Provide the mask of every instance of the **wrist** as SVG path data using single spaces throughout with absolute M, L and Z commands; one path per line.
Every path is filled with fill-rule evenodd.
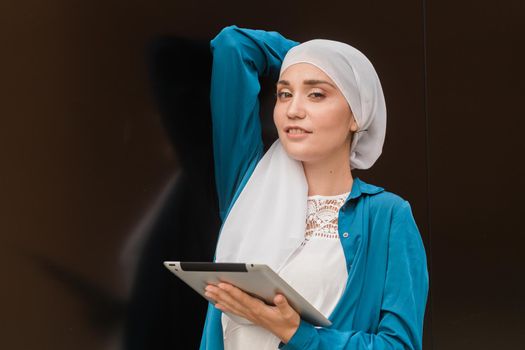
M 296 324 L 284 330 L 282 333 L 279 337 L 281 341 L 285 344 L 287 344 L 296 332 L 299 327 L 300 319 L 299 320 Z

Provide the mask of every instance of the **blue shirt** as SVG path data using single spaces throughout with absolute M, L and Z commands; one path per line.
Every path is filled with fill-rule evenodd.
M 317 328 L 302 319 L 296 332 L 287 344 L 280 344 L 281 349 L 324 350 L 384 350 L 405 349 L 420 350 L 422 346 L 422 330 L 428 290 L 428 277 L 425 250 L 408 202 L 394 194 L 355 178 L 349 195 L 339 212 L 338 224 L 341 243 L 344 251 L 348 276 L 345 289 L 339 301 L 329 318 L 332 322 L 331 327 Z M 278 33 L 247 29 L 231 26 L 223 29 L 211 42 L 213 57 L 211 100 L 216 180 L 221 218 L 224 222 L 232 205 L 245 185 L 263 154 L 258 95 L 260 89 L 259 76 L 269 75 L 278 76 L 281 63 L 287 51 L 298 43 L 285 38 Z M 223 337 L 221 321 L 221 311 L 209 303 L 200 349 L 216 350 L 223 349 Z

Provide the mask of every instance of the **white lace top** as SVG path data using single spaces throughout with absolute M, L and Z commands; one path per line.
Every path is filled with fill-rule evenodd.
M 338 216 L 340 207 L 344 204 L 349 192 L 334 196 L 324 196 L 316 195 L 308 197 L 308 207 L 305 237 L 303 243 L 289 258 L 278 273 L 285 280 L 316 308 L 327 317 L 331 314 L 344 290 L 348 276 L 344 254 L 339 238 L 338 229 Z M 277 349 L 280 341 L 276 336 L 261 327 L 254 325 L 245 319 L 236 316 L 222 313 L 222 322 L 225 350 L 238 350 L 242 349 L 263 350 Z

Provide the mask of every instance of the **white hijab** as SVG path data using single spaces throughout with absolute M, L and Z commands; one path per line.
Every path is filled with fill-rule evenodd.
M 288 258 L 303 241 L 305 232 L 308 188 L 301 161 L 290 158 L 277 139 L 258 163 L 253 173 L 230 210 L 221 230 L 216 253 L 216 262 L 233 262 L 266 264 L 276 271 L 280 270 Z M 280 76 L 290 66 L 297 63 L 309 63 L 319 68 L 333 80 L 348 102 L 358 125 L 358 130 L 353 136 L 350 159 L 351 168 L 366 169 L 370 168 L 381 154 L 386 128 L 386 106 L 379 79 L 370 61 L 358 50 L 347 44 L 331 40 L 315 39 L 301 44 L 289 50 L 281 67 Z

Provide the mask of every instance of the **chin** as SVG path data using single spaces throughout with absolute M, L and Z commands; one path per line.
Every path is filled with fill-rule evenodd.
M 303 162 L 309 162 L 314 160 L 318 158 L 317 152 L 314 152 L 306 147 L 292 144 L 285 142 L 281 142 L 283 147 L 285 151 L 292 159 Z

